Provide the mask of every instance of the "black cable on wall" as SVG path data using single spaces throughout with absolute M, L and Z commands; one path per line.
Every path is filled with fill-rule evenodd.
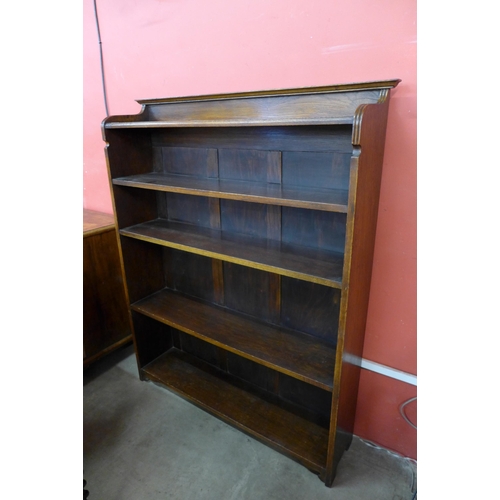
M 106 90 L 104 72 L 103 59 L 102 44 L 100 35 L 100 31 L 97 11 L 96 0 L 94 0 L 94 9 L 96 24 L 98 39 L 100 55 L 100 60 L 101 72 L 103 92 L 104 99 L 104 103 L 106 114 L 106 116 L 109 116 L 107 101 L 107 97 Z

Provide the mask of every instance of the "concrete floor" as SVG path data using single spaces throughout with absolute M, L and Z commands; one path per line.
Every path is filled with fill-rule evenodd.
M 83 403 L 84 411 L 84 476 L 90 500 L 156 500 L 161 499 L 200 500 L 295 500 L 325 499 L 346 500 L 413 500 L 416 486 L 416 467 L 412 462 L 370 445 L 355 437 L 351 446 L 341 460 L 333 488 L 328 488 L 312 473 L 300 465 L 229 426 L 166 390 L 150 382 L 141 382 L 138 377 L 133 347 L 128 346 L 92 365 L 84 373 Z

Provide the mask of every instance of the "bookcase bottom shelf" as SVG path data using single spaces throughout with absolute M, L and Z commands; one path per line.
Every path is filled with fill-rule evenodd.
M 162 385 L 201 408 L 305 466 L 312 471 L 322 475 L 325 470 L 328 440 L 328 430 L 288 410 L 261 397 L 255 392 L 244 389 L 240 381 L 173 347 L 168 351 L 141 369 L 142 377 Z

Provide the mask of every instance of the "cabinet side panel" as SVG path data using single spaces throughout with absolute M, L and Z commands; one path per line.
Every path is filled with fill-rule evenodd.
M 346 317 L 344 347 L 344 363 L 341 381 L 339 412 L 339 426 L 351 433 L 353 429 L 360 371 L 359 365 L 363 349 L 368 307 L 377 221 L 382 168 L 384 151 L 388 102 L 383 105 L 367 107 L 363 113 L 359 156 L 357 160 L 358 166 L 356 200 L 349 281 L 348 309 Z
M 106 134 L 107 146 L 105 150 L 108 164 L 108 169 L 111 179 L 128 175 L 151 172 L 153 168 L 153 150 L 151 140 L 151 132 L 147 130 L 106 130 Z
M 83 328 L 85 351 L 88 358 L 100 353 L 131 334 L 121 268 L 119 258 L 115 228 L 83 238 Z
M 332 408 L 332 420 L 325 483 L 330 486 L 335 475 L 336 468 L 344 450 L 349 446 L 353 432 L 361 364 L 368 306 L 376 229 L 381 176 L 385 141 L 388 104 L 388 98 L 384 103 L 365 107 L 359 111 L 354 153 L 351 163 L 351 178 L 346 250 L 340 319 L 338 350 L 334 384 L 334 402 Z
M 113 195 L 114 199 L 116 216 L 119 229 L 155 219 L 159 216 L 158 211 L 157 195 L 154 191 L 142 190 L 120 186 L 113 186 Z

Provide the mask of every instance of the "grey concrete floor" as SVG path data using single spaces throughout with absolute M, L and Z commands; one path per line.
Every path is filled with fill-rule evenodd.
M 83 423 L 84 476 L 90 500 L 151 500 L 168 499 L 191 500 L 281 500 L 308 499 L 365 500 L 410 500 L 414 498 L 416 467 L 412 462 L 396 456 L 383 449 L 376 448 L 355 437 L 350 448 L 343 456 L 332 489 L 328 488 L 312 473 L 305 468 L 194 406 L 170 392 L 152 383 L 139 381 L 133 348 L 128 346 L 95 363 L 84 372 L 83 404 L 84 410 Z

